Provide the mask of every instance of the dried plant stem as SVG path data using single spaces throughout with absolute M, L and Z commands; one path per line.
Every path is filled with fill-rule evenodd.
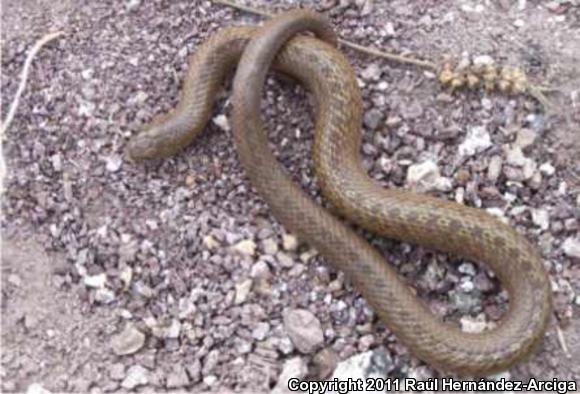
M 63 35 L 65 32 L 54 32 L 56 33 L 51 33 L 44 36 L 36 42 L 30 50 L 25 61 L 21 75 L 19 85 L 13 100 L 11 104 L 7 115 L 0 128 L 0 140 L 3 138 L 11 123 L 15 115 L 19 102 L 21 96 L 26 86 L 31 63 L 40 49 L 49 42 Z
M 434 71 L 437 70 L 437 65 L 431 62 L 407 57 L 406 56 L 388 53 L 378 49 L 357 44 L 347 40 L 339 39 L 339 42 L 343 45 L 362 53 L 387 59 L 398 63 L 409 64 Z M 238 10 L 266 17 L 271 17 L 275 14 L 244 5 L 241 5 L 229 0 L 214 0 L 214 3 L 234 8 Z
M 343 45 L 359 52 L 393 61 L 398 63 L 415 65 L 421 68 L 428 69 L 435 72 L 440 68 L 434 63 L 429 61 L 416 59 L 383 51 L 378 49 L 357 44 L 347 40 L 339 39 L 339 42 Z M 273 13 L 242 4 L 238 4 L 231 0 L 214 0 L 214 3 L 268 18 L 274 16 Z M 527 89 L 528 93 L 540 103 L 547 113 L 551 107 L 550 101 L 546 98 L 545 93 L 555 89 L 528 84 Z
M 551 108 L 551 104 L 550 102 L 546 97 L 543 92 L 547 90 L 537 86 L 529 84 L 527 88 L 528 93 L 539 102 L 542 106 L 544 110 L 544 111 L 549 112 Z
M 570 359 L 571 357 L 563 332 L 559 326 L 560 325 L 556 325 L 556 329 L 558 341 L 566 357 L 566 358 Z

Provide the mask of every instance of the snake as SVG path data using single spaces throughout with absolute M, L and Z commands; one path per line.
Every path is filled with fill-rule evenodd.
M 226 27 L 201 44 L 190 58 L 180 98 L 176 107 L 168 113 L 157 116 L 126 143 L 127 158 L 135 162 L 169 157 L 180 151 L 202 133 L 212 114 L 212 107 L 224 81 L 234 67 L 232 129 L 237 155 L 251 184 L 266 203 L 276 219 L 288 230 L 317 250 L 324 259 L 345 275 L 390 330 L 416 357 L 442 372 L 465 376 L 485 376 L 503 371 L 526 359 L 536 350 L 546 331 L 552 308 L 550 281 L 542 257 L 533 245 L 513 228 L 484 210 L 401 188 L 386 188 L 374 181 L 362 165 L 361 153 L 363 102 L 355 71 L 343 53 L 338 49 L 337 38 L 329 20 L 322 14 L 306 9 L 294 9 L 276 16 L 260 26 L 238 26 Z M 444 320 L 431 311 L 428 305 L 369 242 L 356 232 L 356 225 L 378 235 L 460 256 L 484 265 L 496 275 L 509 296 L 508 308 L 496 325 L 476 333 L 463 331 L 457 322 Z M 310 92 L 314 100 L 315 124 L 313 155 L 315 172 L 323 195 L 331 208 L 325 208 L 294 183 L 284 166 L 273 155 L 260 114 L 260 107 L 266 75 L 271 68 L 296 80 Z

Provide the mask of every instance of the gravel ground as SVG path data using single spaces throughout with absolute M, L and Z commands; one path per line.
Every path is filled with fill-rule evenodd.
M 2 313 L 2 391 L 126 391 L 281 390 L 289 376 L 324 378 L 358 368 L 365 377 L 371 369 L 379 376 L 428 378 L 442 375 L 409 354 L 350 285 L 312 250 L 284 231 L 248 183 L 236 156 L 227 119 L 231 108 L 228 89 L 221 96 L 206 134 L 190 148 L 168 160 L 136 165 L 125 161 L 122 154 L 127 139 L 152 117 L 175 106 L 188 55 L 211 34 L 228 25 L 256 23 L 260 20 L 205 1 L 2 1 L 2 96 L 5 103 L 14 95 L 28 46 L 47 32 L 63 29 L 67 35 L 44 48 L 35 61 L 17 115 L 3 143 L 7 169 L 3 208 Z M 398 1 L 300 1 L 330 15 L 342 38 L 440 61 L 448 53 L 458 58 L 489 55 L 499 63 L 524 67 L 533 80 L 559 88 L 551 115 L 545 115 L 531 99 L 462 91 L 451 96 L 440 90 L 433 75 L 345 49 L 358 74 L 365 101 L 363 160 L 373 178 L 385 186 L 409 187 L 487 210 L 505 219 L 540 247 L 551 275 L 556 311 L 542 347 L 528 361 L 499 376 L 515 379 L 542 378 L 580 379 L 580 137 L 580 7 L 576 1 Z M 461 324 L 465 330 L 480 331 L 495 324 L 507 306 L 506 294 L 489 272 L 470 262 L 410 245 L 368 236 L 438 315 Z M 263 110 L 278 156 L 300 184 L 314 196 L 320 195 L 311 169 L 312 115 L 305 91 L 287 79 L 270 78 Z M 297 1 L 251 1 L 262 8 L 291 8 Z

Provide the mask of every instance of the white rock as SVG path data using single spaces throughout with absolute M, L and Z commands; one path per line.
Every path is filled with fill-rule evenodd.
M 438 166 L 435 162 L 429 160 L 422 163 L 410 165 L 407 174 L 407 184 L 412 188 L 420 192 L 437 191 L 447 191 L 451 190 L 452 186 L 451 180 L 441 176 Z
M 252 240 L 243 240 L 234 245 L 233 249 L 238 252 L 244 255 L 250 256 L 254 256 L 256 251 L 256 245 L 254 241 Z
M 116 172 L 121 168 L 123 161 L 122 157 L 118 155 L 113 155 L 106 158 L 106 167 L 107 171 L 112 172 Z
M 212 119 L 213 123 L 217 125 L 222 130 L 227 132 L 227 131 L 231 130 L 231 128 L 228 119 L 224 114 L 219 114 L 221 115 L 218 115 Z
M 145 340 L 145 334 L 144 334 L 136 328 L 129 323 L 122 332 L 112 337 L 111 341 L 111 345 L 115 354 L 120 355 L 126 355 L 135 353 L 143 347 Z
M 28 386 L 28 387 L 26 391 L 26 394 L 51 394 L 51 391 L 48 390 L 38 383 L 33 383 Z
M 270 330 L 270 326 L 269 323 L 265 322 L 260 322 L 258 323 L 257 323 L 253 331 L 252 332 L 252 337 L 257 340 L 260 341 L 264 340 L 267 336 Z
M 474 67 L 475 66 L 481 66 L 492 65 L 496 62 L 495 61 L 491 56 L 487 55 L 479 55 L 481 56 L 476 56 L 473 60 Z
M 474 290 L 474 283 L 470 280 L 465 280 L 460 283 L 459 287 L 463 292 L 468 293 Z
M 376 89 L 380 91 L 386 91 L 388 89 L 389 85 L 390 84 L 386 81 L 381 81 L 376 85 Z
M 140 365 L 132 365 L 128 370 L 125 378 L 122 382 L 121 385 L 124 389 L 131 390 L 138 386 L 145 385 L 149 382 L 149 371 Z
M 93 102 L 83 101 L 79 104 L 78 110 L 78 114 L 79 116 L 92 117 L 96 106 Z
M 580 260 L 580 237 L 572 238 L 574 237 L 569 237 L 564 241 L 562 245 L 562 249 L 566 255 L 570 257 L 579 258 Z
M 361 73 L 362 78 L 366 80 L 375 80 L 379 78 L 381 73 L 380 66 L 376 63 L 372 63 L 364 69 Z
M 275 255 L 278 251 L 279 247 L 277 241 L 273 238 L 268 238 L 262 241 L 262 246 L 265 254 L 270 255 Z
M 471 276 L 474 276 L 476 272 L 475 267 L 472 263 L 463 263 L 458 267 L 458 271 L 461 273 Z
M 211 387 L 217 383 L 218 379 L 216 375 L 208 375 L 207 377 L 206 375 L 203 379 L 204 384 Z
M 250 276 L 253 278 L 257 278 L 266 279 L 271 277 L 271 273 L 270 269 L 268 265 L 265 261 L 261 260 L 258 260 L 252 267 L 250 272 Z
M 186 386 L 190 384 L 189 378 L 185 369 L 182 365 L 174 366 L 167 376 L 166 387 L 170 389 L 174 388 L 178 388 Z
M 291 234 L 284 234 L 282 237 L 282 242 L 283 248 L 287 251 L 296 251 L 298 247 L 299 243 L 297 237 Z
M 493 101 L 486 97 L 483 97 L 481 100 L 482 107 L 486 110 L 490 111 L 493 107 Z
M 478 153 L 483 151 L 488 148 L 492 145 L 491 138 L 487 131 L 485 126 L 477 126 L 471 128 L 468 133 L 465 140 L 461 143 L 458 149 L 461 156 L 472 156 Z
M 482 4 L 477 4 L 474 6 L 473 6 L 469 4 L 464 4 L 461 6 L 461 10 L 464 12 L 469 13 L 481 13 L 485 10 L 485 6 Z
M 492 207 L 490 208 L 486 208 L 485 210 L 490 214 L 496 217 L 505 223 L 508 223 L 508 220 L 504 212 L 501 208 L 496 207 Z
M 234 301 L 235 304 L 238 305 L 246 301 L 248 296 L 249 296 L 253 283 L 252 279 L 247 279 L 237 284 L 236 285 L 236 291 Z
M 547 176 L 551 176 L 555 174 L 556 169 L 555 168 L 551 163 L 547 162 L 545 163 L 543 163 L 539 168 L 539 169 L 542 173 L 543 174 Z
M 92 275 L 88 275 L 83 278 L 83 280 L 84 284 L 88 287 L 95 288 L 102 288 L 106 285 L 107 277 L 105 273 L 100 273 L 102 274 Z
M 285 361 L 284 365 L 280 374 L 276 385 L 273 391 L 274 394 L 283 393 L 289 393 L 288 386 L 288 381 L 293 378 L 302 379 L 306 377 L 308 373 L 308 369 L 307 364 L 301 357 L 295 357 Z
M 125 266 L 121 271 L 119 275 L 119 277 L 123 283 L 124 285 L 124 290 L 126 290 L 130 287 L 133 275 L 133 271 L 131 267 L 129 266 Z
M 113 302 L 116 298 L 115 294 L 112 290 L 105 288 L 100 288 L 95 291 L 95 300 L 100 303 L 105 304 L 109 304 Z
M 165 333 L 165 337 L 168 338 L 174 339 L 179 338 L 179 337 L 181 330 L 181 322 L 177 319 L 173 319 L 169 327 L 168 326 Z
M 550 221 L 549 218 L 549 214 L 547 210 L 543 209 L 533 209 L 531 213 L 532 213 L 532 222 L 543 230 L 545 230 L 549 228 Z
M 7 279 L 8 281 L 8 282 L 17 287 L 21 287 L 23 283 L 22 279 L 19 275 L 15 274 L 10 274 Z
M 211 250 L 215 249 L 220 246 L 220 242 L 217 240 L 210 234 L 211 235 L 206 235 L 203 239 L 203 243 L 204 245 L 207 249 Z
M 293 258 L 287 254 L 282 252 L 276 253 L 276 257 L 281 266 L 285 268 L 289 268 L 293 267 L 295 263 Z
M 318 255 L 318 252 L 314 249 L 310 249 L 300 254 L 300 259 L 303 263 L 307 263 L 308 262 L 314 257 Z M 580 200 L 578 204 L 580 207 Z
M 523 172 L 524 180 L 528 180 L 530 179 L 536 174 L 537 166 L 536 162 L 532 159 L 528 158 L 525 162 L 523 168 Z
M 460 204 L 464 204 L 465 196 L 465 189 L 462 187 L 458 187 L 455 192 L 455 201 Z
M 520 206 L 514 206 L 510 211 L 510 215 L 514 217 L 518 217 L 527 211 L 528 211 L 529 208 L 530 207 L 518 205 Z
M 129 0 L 126 4 L 126 6 L 127 10 L 132 11 L 138 8 L 141 4 L 141 0 Z
M 513 147 L 513 148 L 507 151 L 506 153 L 506 157 L 507 163 L 514 166 L 523 167 L 526 161 L 526 158 L 522 151 L 520 147 Z
M 92 78 L 94 74 L 94 69 L 92 68 L 86 68 L 88 69 L 84 69 L 81 73 L 82 78 L 86 80 L 88 80 Z
M 277 346 L 278 348 L 283 354 L 288 355 L 294 351 L 294 346 L 290 338 L 286 337 L 283 337 L 278 341 Z
M 286 332 L 292 341 L 295 347 L 302 353 L 307 354 L 312 352 L 321 345 L 323 345 L 324 339 L 322 328 L 319 321 L 310 311 L 302 309 L 290 309 L 283 312 L 283 322 Z
M 56 154 L 51 156 L 51 160 L 53 168 L 56 172 L 58 172 L 62 171 L 62 158 L 60 154 Z
M 526 128 L 522 128 L 518 130 L 516 140 L 514 143 L 514 145 L 522 149 L 524 149 L 529 146 L 530 146 L 535 142 L 537 135 L 537 133 L 533 130 Z
M 461 331 L 469 333 L 480 333 L 484 331 L 488 326 L 487 322 L 481 318 L 473 318 L 469 316 L 465 316 L 460 319 Z
M 488 167 L 488 169 L 487 176 L 490 181 L 495 182 L 497 181 L 501 173 L 503 162 L 502 158 L 499 156 L 493 156 L 490 160 Z
M 351 357 L 339 363 L 336 368 L 330 380 L 337 379 L 344 380 L 351 379 L 356 380 L 361 379 L 364 381 L 367 379 L 383 379 L 387 378 L 388 374 L 393 368 L 393 362 L 389 353 L 383 348 L 378 348 Z M 362 393 L 359 391 L 349 391 L 349 393 Z

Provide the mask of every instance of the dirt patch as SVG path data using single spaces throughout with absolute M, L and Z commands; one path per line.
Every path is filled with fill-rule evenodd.
M 64 256 L 49 257 L 40 245 L 29 237 L 2 241 L 2 343 L 3 391 L 25 391 L 30 384 L 39 383 L 46 387 L 79 392 L 88 390 L 92 379 L 99 375 L 110 360 L 108 345 L 111 330 L 115 330 L 114 317 L 104 310 L 94 310 L 77 295 L 78 286 L 67 286 L 62 275 L 68 268 Z

